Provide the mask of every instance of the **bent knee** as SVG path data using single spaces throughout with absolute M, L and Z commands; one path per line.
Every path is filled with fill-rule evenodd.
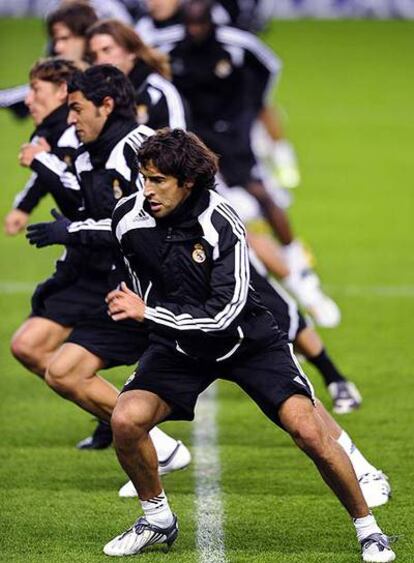
M 152 418 L 145 405 L 140 403 L 140 401 L 129 402 L 120 402 L 118 401 L 112 414 L 111 420 L 111 424 L 114 434 L 125 436 L 132 435 L 138 437 L 147 433 L 154 426 Z
M 308 454 L 312 456 L 324 456 L 327 449 L 330 443 L 328 431 L 327 430 L 322 423 L 313 417 L 300 421 L 296 427 L 291 433 L 291 435 L 297 445 Z
M 43 354 L 41 349 L 33 344 L 33 340 L 29 337 L 23 334 L 16 334 L 12 339 L 10 346 L 11 353 L 16 359 L 22 363 L 32 365 L 36 365 L 41 363 L 42 356 Z

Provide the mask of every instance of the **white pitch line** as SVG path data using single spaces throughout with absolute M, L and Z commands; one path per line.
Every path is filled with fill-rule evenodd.
M 328 284 L 324 287 L 329 291 L 345 295 L 351 297 L 370 297 L 393 298 L 410 298 L 414 297 L 414 285 L 362 285 L 352 285 Z M 27 282 L 8 280 L 0 281 L 0 293 L 7 294 L 13 294 L 32 293 L 38 282 Z
M 32 293 L 34 290 L 37 284 L 34 282 L 9 281 L 8 281 L 0 281 L 0 293 L 5 294 L 13 294 Z
M 378 286 L 350 285 L 342 285 L 338 284 L 336 285 L 330 284 L 325 286 L 329 293 L 329 291 L 340 293 L 350 297 L 356 296 L 367 297 L 396 298 L 410 298 L 414 297 L 414 285 L 382 285 Z
M 223 511 L 220 485 L 221 471 L 218 447 L 216 416 L 217 409 L 216 400 L 216 387 L 214 383 L 200 396 L 197 407 L 195 422 L 193 428 L 193 443 L 196 489 L 197 544 L 199 555 L 199 563 L 227 563 L 224 543 L 223 516 Z

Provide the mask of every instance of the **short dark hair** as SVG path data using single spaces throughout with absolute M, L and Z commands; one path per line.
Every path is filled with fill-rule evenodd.
M 192 23 L 201 24 L 212 24 L 212 2 L 209 0 L 190 0 L 185 2 L 183 6 L 183 15 L 184 23 L 188 25 Z
M 122 71 L 111 65 L 106 64 L 104 65 L 97 65 L 89 68 L 84 71 L 78 71 L 73 75 L 72 79 L 68 84 L 68 93 L 79 91 L 97 107 L 102 105 L 104 98 L 109 97 L 113 99 L 114 103 L 114 107 L 113 114 L 122 117 L 136 119 L 136 115 L 135 96 L 132 84 Z
M 38 79 L 44 81 L 53 83 L 58 85 L 69 82 L 77 71 L 77 68 L 73 62 L 60 58 L 55 58 L 51 57 L 51 58 L 40 59 L 33 65 L 30 71 L 29 76 L 30 81 Z
M 96 12 L 90 5 L 84 2 L 73 2 L 64 4 L 53 11 L 47 16 L 46 21 L 47 31 L 50 38 L 53 34 L 53 26 L 57 23 L 63 23 L 70 30 L 73 35 L 80 37 L 85 37 L 87 29 L 97 21 L 98 19 Z
M 176 178 L 179 186 L 183 186 L 186 181 L 194 181 L 193 190 L 214 189 L 215 183 L 215 178 L 218 168 L 218 156 L 213 152 L 193 133 L 178 129 L 165 128 L 158 131 L 144 142 L 138 152 L 139 165 L 145 167 L 151 163 L 162 173 Z

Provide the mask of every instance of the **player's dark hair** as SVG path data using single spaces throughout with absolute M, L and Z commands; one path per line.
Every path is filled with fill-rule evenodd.
M 79 91 L 97 107 L 101 106 L 106 97 L 112 98 L 114 102 L 114 107 L 113 114 L 122 117 L 136 119 L 135 97 L 133 87 L 128 78 L 118 69 L 111 65 L 97 65 L 82 71 L 78 71 L 73 75 L 72 79 L 68 84 L 68 93 Z
M 165 128 L 158 131 L 144 142 L 138 152 L 138 159 L 141 167 L 145 167 L 152 164 L 163 174 L 176 178 L 179 186 L 183 186 L 187 180 L 194 182 L 193 190 L 214 189 L 216 175 L 218 168 L 218 158 L 194 133 L 186 132 L 181 129 L 171 129 Z
M 194 23 L 199 24 L 212 24 L 212 2 L 209 0 L 189 0 L 183 4 L 183 18 L 185 23 L 188 24 Z
M 73 62 L 60 58 L 51 58 L 41 59 L 36 62 L 32 67 L 29 73 L 29 81 L 36 80 L 36 79 L 53 83 L 59 85 L 71 81 L 74 75 L 78 70 L 76 66 Z
M 80 37 L 84 37 L 88 28 L 98 20 L 95 10 L 88 3 L 79 1 L 80 2 L 72 2 L 64 4 L 48 14 L 46 21 L 47 30 L 49 37 L 53 38 L 53 26 L 57 23 L 62 23 L 70 30 L 73 35 Z
M 121 22 L 114 19 L 100 20 L 87 30 L 86 38 L 89 46 L 91 38 L 97 35 L 110 35 L 117 44 L 128 52 L 134 55 L 137 61 L 141 60 L 158 73 L 168 79 L 171 79 L 171 70 L 168 56 L 160 51 L 151 47 L 144 43 L 139 35 L 129 26 Z M 88 58 L 92 60 L 91 52 L 88 52 Z

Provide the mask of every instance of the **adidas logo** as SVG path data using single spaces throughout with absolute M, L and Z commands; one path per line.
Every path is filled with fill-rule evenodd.
M 151 219 L 151 218 L 144 210 L 140 210 L 133 220 L 135 222 L 143 221 L 147 221 Z
M 294 381 L 304 386 L 305 387 L 306 387 L 304 383 L 300 377 L 299 376 L 295 376 L 294 379 Z

